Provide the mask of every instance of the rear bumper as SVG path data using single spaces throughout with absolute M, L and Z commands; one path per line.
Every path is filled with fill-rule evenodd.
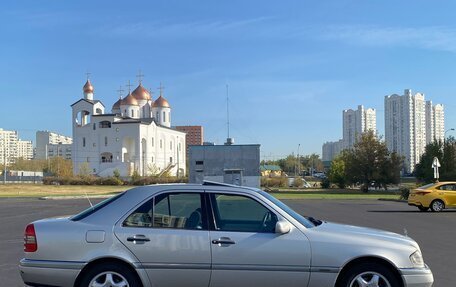
M 33 286 L 50 286 L 73 287 L 76 279 L 79 273 L 86 264 L 83 262 L 64 262 L 23 259 L 20 262 L 19 269 L 21 277 L 25 284 Z
M 433 275 L 431 270 L 426 266 L 425 268 L 414 268 L 400 269 L 401 274 L 404 284 L 405 287 L 431 287 L 433 284 L 434 280 Z

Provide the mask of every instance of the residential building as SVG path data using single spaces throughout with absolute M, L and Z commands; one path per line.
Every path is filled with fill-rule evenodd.
M 179 131 L 186 133 L 186 158 L 188 162 L 189 149 L 189 146 L 194 145 L 203 145 L 204 139 L 203 127 L 201 126 L 175 126 L 174 128 Z
M 433 105 L 431 101 L 426 101 L 426 145 L 434 141 L 444 141 L 444 108 L 442 104 Z
M 343 139 L 335 142 L 327 142 L 323 144 L 322 153 L 322 161 L 324 162 L 328 161 L 331 162 L 344 148 L 344 143 Z
M 281 167 L 277 165 L 261 165 L 260 168 L 261 176 L 264 177 L 278 177 L 282 176 L 282 172 L 283 174 Z
M 112 176 L 115 171 L 119 172 L 121 176 L 130 176 L 135 172 L 143 176 L 155 174 L 161 175 L 165 173 L 178 176 L 184 176 L 186 171 L 186 161 L 184 150 L 186 143 L 186 134 L 171 127 L 171 107 L 169 103 L 163 96 L 163 90 L 160 86 L 160 96 L 154 101 L 150 92 L 144 87 L 140 81 L 138 87 L 123 98 L 118 99 L 113 105 L 110 113 L 105 111 L 105 106 L 101 101 L 94 99 L 94 87 L 88 79 L 83 88 L 83 98 L 72 104 L 73 134 L 73 143 L 72 150 L 73 170 L 75 174 L 88 170 L 92 174 L 100 176 Z
M 350 109 L 344 110 L 342 114 L 343 130 L 343 138 L 337 141 L 324 143 L 322 149 L 322 160 L 325 162 L 331 162 L 342 150 L 352 148 L 358 139 L 360 135 L 370 130 L 376 132 L 376 110 L 372 108 L 365 109 L 363 105 L 359 105 L 357 110 Z
M 402 96 L 395 94 L 389 96 L 385 96 L 385 139 L 388 149 L 392 152 L 396 152 L 405 157 L 404 166 L 404 173 L 412 173 L 415 167 L 425 150 L 426 144 L 436 139 L 443 139 L 444 129 L 444 113 L 442 105 L 433 106 L 431 102 L 425 102 L 425 94 L 419 93 L 413 95 L 411 89 L 406 89 Z
M 359 136 L 365 132 L 371 130 L 376 132 L 376 113 L 375 109 L 369 108 L 365 109 L 363 105 L 359 105 L 357 110 L 348 109 L 343 111 L 343 135 L 344 149 L 348 148 L 352 148 L 358 139 Z
M 9 165 L 15 162 L 17 158 L 31 159 L 33 156 L 33 146 L 31 141 L 24 141 L 19 139 L 17 131 L 4 130 L 0 128 L 0 163 L 4 164 Z
M 57 155 L 66 159 L 71 159 L 72 138 L 67 136 L 61 135 L 53 132 L 47 131 L 37 131 L 36 136 L 35 159 L 47 159 L 53 157 Z
M 205 180 L 213 181 L 232 184 L 243 186 L 260 187 L 260 144 L 244 145 L 233 145 L 227 144 L 225 145 L 200 145 L 190 146 L 189 155 L 189 183 L 201 183 Z

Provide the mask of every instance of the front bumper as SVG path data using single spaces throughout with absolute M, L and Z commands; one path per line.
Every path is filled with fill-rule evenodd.
M 425 268 L 408 268 L 398 269 L 400 270 L 402 279 L 405 287 L 431 287 L 433 284 L 434 280 L 432 272 L 427 265 Z
M 81 262 L 62 262 L 38 260 L 22 259 L 19 266 L 20 274 L 25 284 L 33 286 L 52 286 L 73 287 L 76 279 L 79 273 L 86 263 Z

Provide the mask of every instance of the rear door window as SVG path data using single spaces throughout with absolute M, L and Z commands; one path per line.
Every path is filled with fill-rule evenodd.
M 157 196 L 143 204 L 131 214 L 127 217 L 122 226 L 131 227 L 171 228 L 176 229 L 184 229 L 207 230 L 207 222 L 205 214 L 203 211 L 203 196 L 199 193 L 166 193 Z

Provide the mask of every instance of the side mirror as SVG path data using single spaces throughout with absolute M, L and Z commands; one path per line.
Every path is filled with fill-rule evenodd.
M 275 233 L 280 234 L 286 234 L 290 232 L 291 228 L 291 224 L 288 222 L 284 220 L 281 220 L 276 223 L 275 232 Z

